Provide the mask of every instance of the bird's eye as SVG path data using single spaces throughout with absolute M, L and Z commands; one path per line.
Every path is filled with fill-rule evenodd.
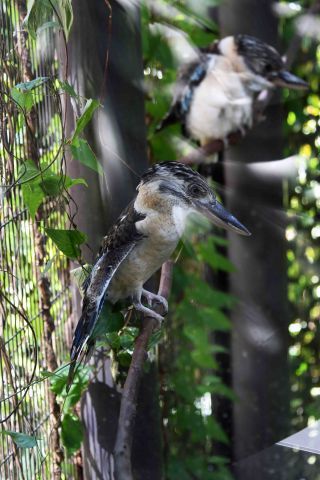
M 193 196 L 198 197 L 205 194 L 205 192 L 203 188 L 202 189 L 199 185 L 193 184 L 195 185 L 191 185 L 188 190 L 189 190 L 189 194 Z
M 273 70 L 273 66 L 269 63 L 270 64 L 266 64 L 264 68 L 265 73 L 271 73 Z

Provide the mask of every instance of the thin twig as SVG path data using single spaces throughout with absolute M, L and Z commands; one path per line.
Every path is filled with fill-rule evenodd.
M 143 366 L 147 356 L 148 344 L 152 333 L 157 324 L 155 319 L 145 316 L 144 315 L 141 329 L 136 341 L 131 363 L 126 381 L 123 389 L 120 410 L 118 428 L 114 452 L 115 468 L 115 480 L 133 480 L 131 461 L 131 451 L 135 418 L 137 407 L 137 400 L 139 388 L 143 372 Z M 168 298 L 171 289 L 173 262 L 169 260 L 162 266 L 160 282 L 158 294 L 166 298 Z

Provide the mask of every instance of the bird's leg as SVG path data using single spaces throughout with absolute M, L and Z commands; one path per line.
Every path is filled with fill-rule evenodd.
M 146 307 L 141 303 L 141 299 L 136 297 L 133 297 L 133 305 L 136 311 L 140 312 L 149 317 L 154 318 L 157 322 L 160 328 L 164 319 L 164 317 L 159 314 L 151 309 L 147 307 Z
M 223 137 L 222 139 L 224 147 L 224 150 L 229 149 L 227 148 L 231 145 L 230 144 L 229 140 L 227 136 Z
M 239 131 L 241 135 L 241 137 L 245 137 L 248 130 L 249 129 L 248 126 L 244 125 L 239 125 Z
M 155 294 L 144 289 L 142 289 L 142 291 L 141 295 L 146 299 L 149 306 L 150 307 L 154 306 L 158 304 L 162 306 L 162 313 L 164 316 L 167 315 L 168 311 L 168 304 L 167 300 L 163 297 L 159 295 Z

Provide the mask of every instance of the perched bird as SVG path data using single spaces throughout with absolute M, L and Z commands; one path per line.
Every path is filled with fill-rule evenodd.
M 152 166 L 141 178 L 135 199 L 130 203 L 104 239 L 97 259 L 90 274 L 85 283 L 82 313 L 75 331 L 71 351 L 71 364 L 68 385 L 72 382 L 76 362 L 88 353 L 94 343 L 92 335 L 105 299 L 113 304 L 119 300 L 129 298 L 135 309 L 161 322 L 164 318 L 151 308 L 156 303 L 161 303 L 166 314 L 168 309 L 167 300 L 144 289 L 143 285 L 161 266 L 171 255 L 184 231 L 189 213 L 197 212 L 205 216 L 216 225 L 243 235 L 251 235 L 248 230 L 218 202 L 215 195 L 204 178 L 189 167 L 177 162 L 168 162 Z M 142 303 L 142 298 L 146 300 L 147 306 Z
M 168 125 L 177 122 L 182 124 L 184 134 L 203 145 L 218 139 L 226 141 L 229 134 L 240 130 L 243 133 L 252 126 L 254 100 L 262 90 L 270 89 L 276 86 L 284 86 L 295 89 L 307 88 L 308 84 L 296 76 L 285 70 L 284 61 L 275 49 L 257 38 L 247 35 L 237 35 L 227 37 L 214 43 L 199 53 L 198 59 L 186 65 L 181 71 L 179 75 L 173 102 L 170 110 L 157 129 L 158 132 Z

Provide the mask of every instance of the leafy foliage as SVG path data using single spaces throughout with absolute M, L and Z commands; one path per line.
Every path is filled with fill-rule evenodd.
M 67 451 L 68 455 L 71 455 L 76 452 L 80 448 L 83 436 L 83 429 L 82 424 L 79 418 L 75 415 L 66 413 L 63 418 L 61 428 L 61 435 L 63 443 Z
M 18 174 L 18 181 L 22 186 L 22 191 L 25 203 L 29 210 L 31 217 L 34 218 L 39 207 L 43 202 L 47 196 L 51 196 L 55 197 L 61 195 L 63 191 L 68 189 L 75 185 L 81 184 L 87 186 L 87 185 L 84 179 L 72 179 L 66 175 L 53 172 L 48 166 L 42 165 L 43 170 L 38 169 L 32 160 L 26 160 L 23 165 L 22 165 Z
M 92 99 L 88 99 L 84 107 L 83 111 L 81 115 L 76 121 L 76 127 L 72 137 L 71 142 L 75 139 L 79 137 L 80 133 L 82 133 L 85 127 L 91 119 L 94 112 L 99 106 L 99 102 L 96 100 Z
M 80 245 L 86 241 L 86 235 L 76 229 L 70 230 L 52 229 L 46 228 L 45 231 L 48 236 L 52 239 L 61 252 L 71 259 L 76 259 L 80 257 L 81 253 L 80 249 Z
M 74 137 L 70 145 L 73 158 L 77 160 L 84 165 L 93 170 L 103 176 L 103 170 L 101 166 L 98 162 L 90 146 L 86 140 L 82 138 Z
M 311 89 L 298 98 L 285 91 L 284 97 L 287 119 L 286 132 L 289 143 L 287 154 L 292 156 L 299 148 L 299 157 L 297 161 L 298 176 L 295 182 L 289 186 L 288 205 L 290 224 L 286 231 L 288 246 L 287 256 L 288 262 L 289 289 L 288 293 L 292 308 L 292 318 L 289 328 L 291 343 L 289 350 L 292 389 L 291 404 L 292 430 L 296 430 L 304 427 L 311 420 L 320 418 L 320 412 L 318 398 L 320 391 L 318 386 L 320 377 L 319 372 L 319 328 L 318 323 L 320 311 L 320 279 L 317 265 L 320 259 L 319 244 L 319 177 L 320 172 L 319 155 L 319 134 L 320 100 L 319 93 L 320 53 L 318 45 L 311 36 L 305 35 L 301 45 L 302 54 L 297 60 L 297 73 L 307 79 Z M 306 11 L 296 9 L 296 14 L 282 18 L 283 35 L 288 43 L 296 31 L 299 14 Z M 307 1 L 304 6 L 307 11 L 312 2 Z M 292 4 L 286 1 L 286 5 L 292 8 Z
M 73 20 L 73 13 L 71 0 L 55 0 L 54 2 L 50 0 L 28 0 L 27 5 L 28 7 L 26 16 L 24 22 L 30 35 L 34 38 L 36 38 L 37 34 L 45 28 L 54 28 L 58 27 L 62 29 L 67 39 L 69 34 Z
M 75 408 L 81 397 L 87 387 L 89 379 L 89 368 L 85 366 L 81 365 L 76 369 L 74 381 L 70 388 L 67 396 L 66 393 L 66 388 L 69 370 L 69 365 L 61 367 L 54 373 L 47 372 L 43 372 L 45 376 L 49 375 L 51 390 L 55 393 L 62 403 L 63 413 L 61 424 L 61 436 L 63 444 L 66 449 L 68 455 L 72 455 L 80 448 L 83 436 L 83 427 L 81 421 L 78 416 Z

